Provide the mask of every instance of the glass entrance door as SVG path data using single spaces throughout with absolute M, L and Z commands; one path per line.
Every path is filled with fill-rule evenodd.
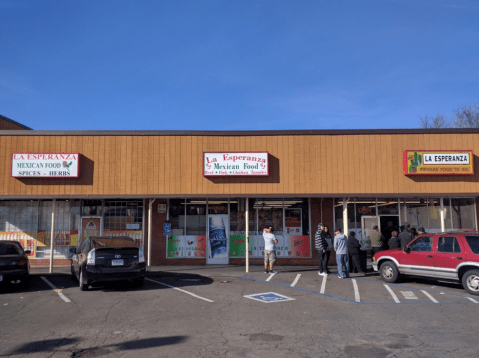
M 362 235 L 362 239 L 366 239 L 366 238 L 370 240 L 370 234 L 374 226 L 377 225 L 380 229 L 380 217 L 378 216 L 362 216 L 362 229 L 361 231 Z

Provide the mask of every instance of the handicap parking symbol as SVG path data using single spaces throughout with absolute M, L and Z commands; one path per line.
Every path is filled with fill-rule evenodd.
M 287 301 L 294 300 L 294 298 L 291 298 L 277 293 L 271 292 L 267 292 L 269 293 L 261 293 L 249 295 L 245 295 L 244 297 L 263 302 L 264 303 L 282 302 Z

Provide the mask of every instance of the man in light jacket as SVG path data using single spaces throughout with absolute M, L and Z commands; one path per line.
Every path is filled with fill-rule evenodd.
M 348 239 L 346 235 L 342 233 L 342 228 L 337 228 L 335 232 L 334 243 L 334 248 L 336 252 L 336 259 L 338 267 L 338 278 L 349 278 L 349 273 L 348 250 Z

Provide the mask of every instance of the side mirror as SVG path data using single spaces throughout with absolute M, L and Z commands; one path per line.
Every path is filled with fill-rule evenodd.
M 31 255 L 31 250 L 26 250 L 23 252 L 27 255 Z
M 409 254 L 411 250 L 412 249 L 408 246 L 405 246 L 403 250 L 404 250 L 405 253 Z
M 77 253 L 77 249 L 74 247 L 72 247 L 69 249 L 70 253 L 76 254 Z

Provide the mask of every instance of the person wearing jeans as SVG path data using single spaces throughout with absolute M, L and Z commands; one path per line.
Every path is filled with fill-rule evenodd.
M 336 257 L 338 268 L 338 278 L 349 278 L 349 273 L 348 250 L 348 240 L 347 236 L 343 234 L 341 228 L 337 228 L 335 232 L 334 243 L 334 248 L 336 252 Z

